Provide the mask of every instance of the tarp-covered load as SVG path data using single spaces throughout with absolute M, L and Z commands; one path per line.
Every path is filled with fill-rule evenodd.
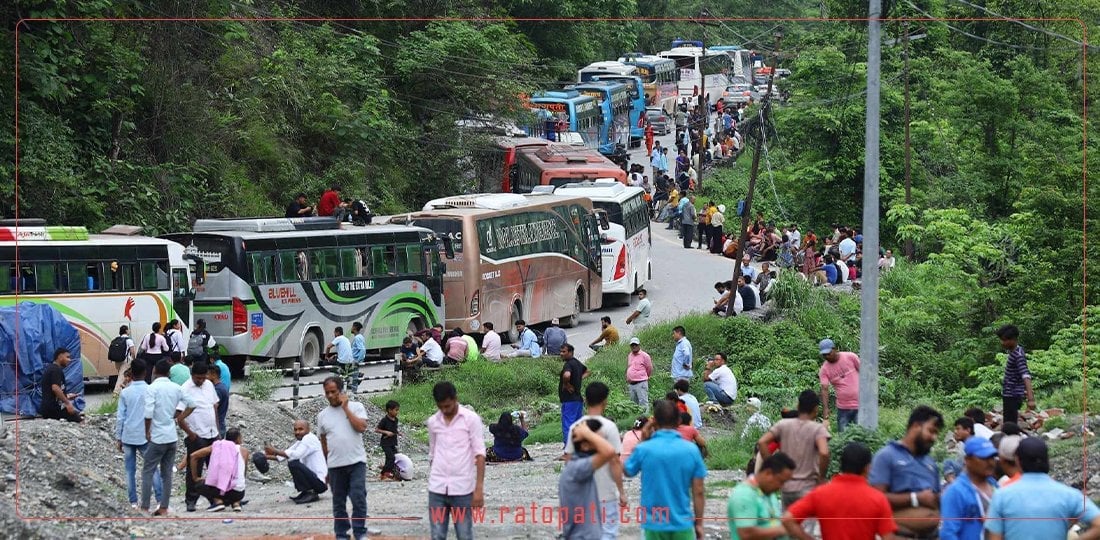
M 36 415 L 42 400 L 40 381 L 47 365 L 53 361 L 53 354 L 59 347 L 69 350 L 72 361 L 65 369 L 66 392 L 79 394 L 72 404 L 80 411 L 84 409 L 83 386 L 83 369 L 80 354 L 80 338 L 77 330 L 56 310 L 49 305 L 21 302 L 17 307 L 0 308 L 0 412 L 24 415 Z M 18 411 L 16 396 L 18 390 Z

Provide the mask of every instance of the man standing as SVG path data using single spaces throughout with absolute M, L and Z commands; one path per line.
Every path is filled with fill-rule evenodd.
M 199 495 L 198 486 L 192 479 L 202 476 L 202 470 L 208 460 L 197 461 L 198 471 L 191 470 L 191 461 L 190 456 L 198 450 L 212 445 L 219 435 L 216 417 L 216 411 L 220 403 L 214 386 L 207 378 L 208 369 L 205 364 L 194 364 L 191 369 L 191 377 L 181 386 L 181 390 L 188 399 L 188 404 L 180 403 L 176 409 L 182 411 L 186 408 L 193 408 L 194 412 L 185 418 L 179 418 L 177 422 L 186 435 L 185 445 L 188 457 L 187 462 L 185 501 L 187 512 L 194 512 Z
M 983 540 L 983 521 L 992 497 L 998 486 L 996 480 L 992 477 L 996 464 L 997 450 L 989 440 L 981 437 L 973 436 L 966 440 L 965 449 L 965 472 L 948 485 L 941 498 L 941 515 L 942 523 L 940 534 L 941 540 Z
M 486 331 L 483 337 L 481 351 L 484 356 L 491 361 L 496 362 L 501 361 L 501 338 L 499 334 L 495 332 L 493 322 L 484 322 L 483 327 Z
M 335 358 L 338 364 L 345 365 L 353 363 L 353 356 L 351 342 L 344 334 L 342 326 L 337 326 L 334 330 L 334 339 L 326 348 L 325 354 L 328 356 L 333 354 L 332 350 L 335 348 Z
M 726 354 L 717 352 L 707 364 L 704 373 L 704 389 L 707 396 L 707 404 L 717 403 L 724 407 L 732 404 L 737 395 L 737 381 L 726 362 Z
M 115 363 L 117 369 L 116 374 L 113 378 L 113 383 L 109 384 L 112 388 L 115 395 L 118 395 L 122 388 L 123 380 L 123 375 L 136 357 L 136 348 L 135 343 L 129 333 L 129 329 L 127 325 L 122 325 L 119 331 L 119 335 L 109 344 L 108 359 Z
M 568 429 L 581 417 L 582 409 L 581 387 L 584 379 L 590 374 L 586 366 L 574 357 L 574 347 L 567 343 L 562 346 L 560 353 L 563 363 L 563 367 L 559 377 L 558 389 L 561 406 L 561 420 L 563 439 L 563 446 L 568 440 Z
M 172 476 L 176 453 L 178 438 L 176 424 L 190 416 L 194 409 L 191 398 L 183 392 L 182 388 L 168 378 L 169 362 L 162 359 L 154 366 L 154 382 L 146 390 L 144 402 L 145 434 L 149 444 L 143 457 L 141 509 L 147 511 L 150 506 L 150 499 L 154 485 L 153 477 L 158 467 L 162 485 L 158 508 L 153 514 L 160 516 L 167 515 L 172 491 Z M 181 413 L 180 406 L 185 406 Z
M 456 535 L 459 540 L 472 540 L 472 510 L 484 506 L 484 493 L 485 449 L 482 420 L 473 410 L 460 406 L 454 385 L 448 381 L 441 381 L 434 386 L 432 394 L 439 410 L 427 420 L 429 440 L 429 465 L 430 469 L 428 483 L 431 539 L 436 540 L 446 540 L 450 519 L 454 514 Z
M 630 347 L 631 351 L 628 355 L 628 364 L 626 372 L 626 379 L 628 383 L 628 390 L 631 401 L 645 408 L 648 413 L 649 405 L 648 381 L 653 371 L 653 367 L 650 355 L 641 349 L 639 337 L 633 337 L 630 341 Z
M 704 537 L 703 521 L 705 504 L 704 481 L 707 472 L 701 454 L 695 444 L 683 439 L 677 430 L 680 414 L 675 404 L 667 400 L 657 400 L 654 405 L 654 415 L 644 428 L 643 441 L 636 446 L 624 465 L 624 473 L 630 478 L 642 473 L 640 505 L 646 509 L 646 518 L 641 526 L 648 538 L 687 539 Z
M 347 540 L 349 529 L 353 534 L 353 538 L 359 540 L 367 536 L 366 520 L 367 516 L 366 455 L 363 434 L 368 428 L 366 411 L 361 403 L 349 401 L 347 394 L 343 392 L 344 384 L 340 377 L 332 376 L 324 380 L 323 387 L 329 406 L 319 412 L 316 421 L 320 443 L 326 458 L 328 474 L 327 482 L 331 487 L 335 538 Z M 353 515 L 349 521 L 347 510 L 347 500 L 350 496 Z
M 788 533 L 779 519 L 781 514 L 780 502 L 776 494 L 791 477 L 796 465 L 792 459 L 781 451 L 763 459 L 759 472 L 743 481 L 731 490 L 727 506 L 727 515 L 732 540 L 746 538 L 770 540 L 783 537 Z
M 1032 379 L 1023 347 L 1018 344 L 1019 330 L 1015 325 L 1006 325 L 996 330 L 996 335 L 1000 338 L 1002 346 L 1008 353 L 1002 385 L 1003 422 L 1018 422 L 1018 413 L 1021 405 L 1026 397 L 1027 410 L 1035 410 L 1036 404 L 1032 387 Z
M 363 328 L 363 324 L 357 321 L 352 324 L 351 330 L 353 337 L 351 341 L 351 347 L 352 363 L 356 364 L 360 364 L 365 361 L 366 349 L 365 338 L 362 333 Z
M 598 353 L 603 347 L 616 345 L 619 340 L 619 331 L 611 325 L 611 320 L 609 316 L 603 316 L 601 319 L 601 333 L 589 344 L 589 348 Z
M 288 206 L 286 210 L 285 217 L 290 218 L 310 217 L 313 212 L 313 207 L 307 203 L 307 198 L 305 193 L 298 193 L 295 198 Z
M 1100 510 L 1094 502 L 1080 491 L 1053 480 L 1049 475 L 1049 457 L 1046 443 L 1040 438 L 1030 437 L 1020 440 L 1016 456 L 1023 472 L 1021 479 L 1013 484 L 994 493 L 984 526 L 989 540 L 1064 539 L 1074 521 L 1089 528 L 1077 537 L 1081 540 L 1094 540 L 1100 537 Z
M 604 540 L 614 540 L 619 535 L 619 508 L 626 505 L 626 494 L 623 486 L 622 463 L 619 459 L 611 459 L 607 464 L 596 468 L 595 476 L 600 512 L 600 520 Z M 571 425 L 564 452 L 567 462 L 574 460 L 576 430 L 587 422 L 590 427 L 594 427 L 599 436 L 613 447 L 612 457 L 618 456 L 621 451 L 621 441 L 618 428 L 614 422 L 603 416 L 606 409 L 609 388 L 601 382 L 593 382 L 585 388 L 585 397 L 588 408 L 587 415 Z M 592 426 L 591 421 L 597 422 L 599 426 Z
M 673 380 L 684 379 L 690 380 L 695 375 L 692 369 L 693 355 L 693 351 L 691 343 L 686 336 L 686 332 L 683 326 L 676 326 L 673 330 L 672 337 L 676 343 L 671 365 L 671 375 Z
M 131 365 L 132 382 L 119 394 L 117 411 L 116 434 L 119 448 L 124 454 L 124 464 L 127 477 L 127 484 L 129 501 L 133 510 L 138 508 L 138 497 L 136 477 L 137 465 L 137 456 L 145 452 L 148 447 L 144 422 L 145 398 L 148 385 L 145 381 L 146 366 L 143 360 L 135 360 Z M 160 476 L 155 476 L 152 481 L 156 497 L 161 498 L 161 487 Z
M 681 219 L 681 231 L 684 249 L 690 249 L 693 237 L 696 222 L 698 218 L 697 214 L 698 212 L 694 204 L 695 200 L 695 194 L 682 198 L 679 207 Z
M 824 361 L 819 371 L 819 379 L 821 386 L 822 417 L 827 423 L 829 419 L 829 386 L 835 387 L 836 392 L 838 433 L 843 432 L 848 425 L 857 422 L 859 405 L 859 376 L 860 360 L 856 354 L 849 352 L 842 352 L 838 351 L 832 339 L 822 339 L 819 344 L 819 351 Z
M 560 328 L 558 318 L 551 319 L 551 326 L 544 331 L 543 335 L 545 346 L 545 353 L 548 355 L 556 355 L 560 354 L 561 346 L 567 342 L 567 335 L 564 329 Z
M 783 516 L 783 526 L 791 537 L 800 540 L 810 540 L 814 538 L 805 532 L 800 523 L 809 518 L 818 518 L 820 525 L 822 538 L 847 538 L 855 540 L 873 540 L 877 537 L 886 540 L 894 540 L 897 527 L 894 522 L 890 505 L 883 494 L 869 485 L 866 478 L 869 471 L 872 458 L 871 451 L 862 443 L 850 442 L 842 450 L 840 461 L 840 474 L 834 476 L 828 484 L 818 487 L 789 508 Z
M 180 359 L 164 356 L 171 362 L 171 366 L 169 374 L 169 379 L 173 382 L 181 386 L 185 384 L 191 377 L 191 369 Z
M 562 515 L 563 538 L 582 540 L 596 540 L 602 537 L 614 539 L 617 535 L 618 521 L 618 507 L 613 508 L 606 516 L 592 510 L 597 507 L 600 497 L 598 489 L 600 482 L 599 471 L 606 470 L 609 463 L 617 463 L 615 447 L 597 432 L 601 422 L 591 419 L 578 423 L 571 433 L 570 446 L 575 446 L 577 450 L 576 455 L 566 463 L 562 470 L 559 480 L 559 501 Z M 606 530 L 608 517 L 611 517 L 615 525 L 615 533 L 609 537 Z
M 227 430 L 225 422 L 229 406 L 229 393 L 227 388 L 221 380 L 221 369 L 212 364 L 207 366 L 207 380 L 213 385 L 218 401 L 218 405 L 216 411 L 216 418 L 219 437 L 224 438 Z
M 846 265 L 850 261 L 854 261 L 854 259 L 857 247 L 855 240 L 853 238 L 855 232 L 849 230 L 843 233 L 844 237 L 840 242 L 838 247 L 840 254 L 839 260 Z
M 188 361 L 192 363 L 209 363 L 209 350 L 216 346 L 216 342 L 207 329 L 205 320 L 200 318 L 195 323 L 195 327 L 188 339 L 186 352 Z
M 930 453 L 944 424 L 943 416 L 931 407 L 920 405 L 913 410 L 908 420 L 907 431 L 901 440 L 891 442 L 875 454 L 868 480 L 873 487 L 885 493 L 893 509 L 894 517 L 899 527 L 898 536 L 920 539 L 936 539 L 939 515 L 940 471 Z
M 325 492 L 327 488 L 325 480 L 328 474 L 325 453 L 317 436 L 310 432 L 309 423 L 303 419 L 297 419 L 292 426 L 295 440 L 284 452 L 267 444 L 264 449 L 267 459 L 289 459 L 287 466 L 298 494 L 289 498 L 297 504 L 305 504 L 319 501 L 319 494 Z
M 79 394 L 66 392 L 66 384 L 64 370 L 71 362 L 70 352 L 64 348 L 57 348 L 54 353 L 52 362 L 45 367 L 40 384 L 40 391 L 42 396 L 39 410 L 39 414 L 46 419 L 66 420 L 70 422 L 82 422 L 82 415 L 75 407 L 73 401 Z
M 783 507 L 787 508 L 802 498 L 813 488 L 824 483 L 829 464 L 829 452 L 828 443 L 830 436 L 825 426 L 817 421 L 820 403 L 817 394 L 811 390 L 805 390 L 798 396 L 798 418 L 783 419 L 776 423 L 759 440 L 757 445 L 762 458 L 766 459 L 771 453 L 769 445 L 773 442 L 778 442 L 785 453 L 793 459 L 796 465 L 793 475 L 782 487 L 782 497 Z
M 634 324 L 634 334 L 648 326 L 651 312 L 651 303 L 648 297 L 648 292 L 644 288 L 638 290 L 639 302 L 635 309 L 626 320 L 626 324 Z

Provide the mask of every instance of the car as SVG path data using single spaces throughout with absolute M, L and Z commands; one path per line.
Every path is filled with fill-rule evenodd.
M 728 85 L 723 93 L 723 100 L 728 105 L 734 104 L 749 103 L 753 89 L 751 85 L 740 83 Z
M 671 120 L 662 108 L 655 107 L 645 109 L 646 119 L 653 127 L 654 134 L 662 136 L 671 133 Z

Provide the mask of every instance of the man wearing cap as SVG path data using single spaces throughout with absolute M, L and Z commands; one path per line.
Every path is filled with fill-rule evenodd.
M 707 396 L 707 404 L 717 403 L 723 406 L 730 406 L 736 398 L 737 392 L 737 383 L 731 369 L 726 364 L 726 354 L 717 352 L 707 364 L 704 373 L 704 389 Z
M 559 325 L 559 319 L 555 318 L 551 320 L 551 326 L 546 329 L 543 334 L 545 346 L 545 353 L 549 355 L 556 355 L 560 354 L 561 346 L 566 343 L 567 339 L 566 333 Z
M 629 343 L 631 351 L 628 355 L 628 365 L 626 371 L 626 379 L 628 383 L 628 390 L 631 401 L 643 407 L 648 412 L 649 406 L 648 381 L 653 371 L 652 361 L 650 355 L 641 349 L 639 337 L 632 337 Z
M 1080 540 L 1094 540 L 1100 537 L 1100 508 L 1080 491 L 1053 480 L 1049 475 L 1049 456 L 1046 444 L 1042 439 L 1030 437 L 1019 441 L 1016 457 L 1023 472 L 1021 479 L 1009 486 L 996 491 L 992 498 L 985 525 L 988 540 L 1064 539 L 1075 521 L 1088 528 L 1079 535 Z
M 1000 488 L 1006 487 L 1015 483 L 1021 478 L 1022 472 L 1016 457 L 1017 450 L 1020 442 L 1023 438 L 1021 435 L 1005 435 L 1000 442 L 998 448 L 999 465 L 1004 475 L 999 481 Z
M 819 379 L 821 386 L 822 418 L 828 423 L 829 417 L 829 386 L 835 387 L 836 395 L 838 433 L 843 432 L 848 424 L 857 422 L 859 405 L 859 377 L 860 359 L 855 353 L 838 351 L 833 340 L 829 339 L 822 339 L 819 344 L 819 353 L 825 361 L 819 370 Z
M 303 419 L 297 419 L 293 425 L 293 433 L 296 441 L 284 451 L 278 450 L 269 444 L 265 445 L 264 455 L 254 456 L 254 462 L 261 473 L 266 473 L 268 468 L 266 459 L 289 460 L 287 464 L 293 480 L 294 486 L 299 494 L 289 498 L 298 505 L 319 501 L 319 495 L 327 490 L 325 479 L 328 473 L 327 463 L 320 441 L 317 436 L 310 432 L 309 423 Z M 266 458 L 260 461 L 259 457 Z
M 960 475 L 947 487 L 941 498 L 941 523 L 940 540 L 983 540 L 983 520 L 988 511 L 989 504 L 998 485 L 993 475 L 997 450 L 989 440 L 983 437 L 971 436 L 965 441 L 965 473 Z

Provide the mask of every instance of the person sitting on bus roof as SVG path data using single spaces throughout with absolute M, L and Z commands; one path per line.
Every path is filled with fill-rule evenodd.
M 290 218 L 296 218 L 312 216 L 314 210 L 313 206 L 308 204 L 305 193 L 298 193 L 293 201 L 287 206 L 285 217 Z
M 340 194 L 342 190 L 341 186 L 333 184 L 328 191 L 324 192 L 318 204 L 318 216 L 333 216 L 337 208 L 341 206 L 341 201 Z
M 566 333 L 559 325 L 559 319 L 555 318 L 551 320 L 551 326 L 544 331 L 544 338 L 545 354 L 550 355 L 556 355 L 560 354 L 560 349 L 563 344 L 567 342 L 567 337 Z
M 518 344 L 513 342 L 512 347 L 517 349 L 507 356 L 511 358 L 520 357 L 524 357 L 539 358 L 543 354 L 534 331 L 527 327 L 525 321 L 521 319 L 515 322 L 515 327 L 518 337 L 519 335 Z

